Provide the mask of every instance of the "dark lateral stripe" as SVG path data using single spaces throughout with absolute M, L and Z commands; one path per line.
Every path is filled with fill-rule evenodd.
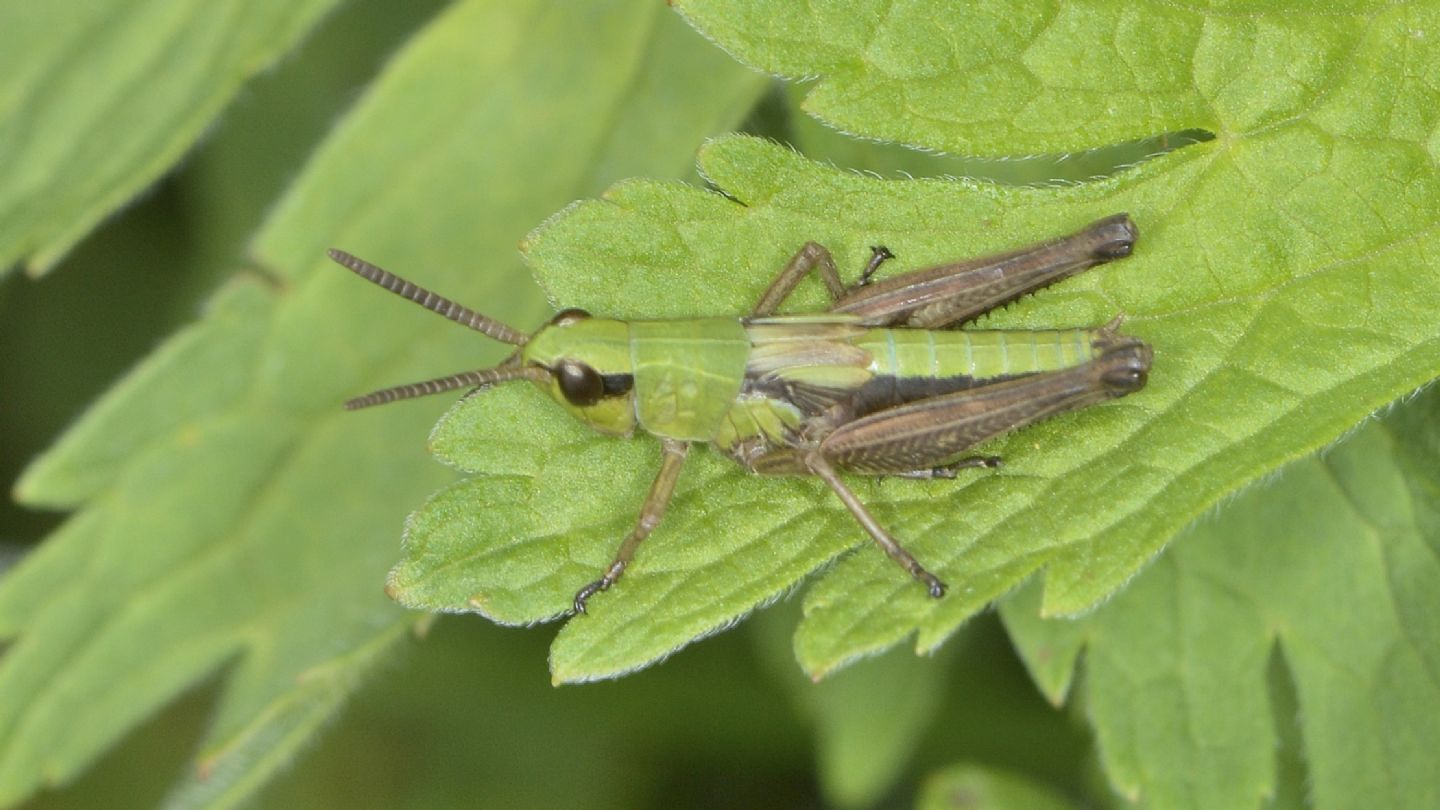
M 602 397 L 612 397 L 626 395 L 633 389 L 634 379 L 633 374 L 607 374 L 602 376 L 603 390 Z
M 900 377 L 881 375 L 873 378 L 858 390 L 851 400 L 853 410 L 856 417 L 862 417 L 876 411 L 920 400 L 1014 379 L 1030 375 L 1008 375 L 980 378 L 967 375 L 959 375 L 944 377 L 930 377 L 916 376 Z

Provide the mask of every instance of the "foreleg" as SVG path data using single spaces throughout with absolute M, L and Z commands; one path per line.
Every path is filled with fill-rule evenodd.
M 632 560 L 638 547 L 651 533 L 660 522 L 671 498 L 689 448 L 688 443 L 669 439 L 662 439 L 663 460 L 661 468 L 642 507 L 636 526 L 621 544 L 614 559 L 601 578 L 580 589 L 574 597 L 573 605 L 575 613 L 585 613 L 587 600 L 598 592 L 608 589 L 619 579 Z

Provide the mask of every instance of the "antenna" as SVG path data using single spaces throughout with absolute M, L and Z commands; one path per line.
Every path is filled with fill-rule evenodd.
M 346 410 L 355 410 L 405 399 L 420 397 L 466 387 L 488 386 L 517 379 L 526 379 L 536 382 L 545 382 L 551 378 L 550 372 L 538 366 L 509 365 L 495 368 L 481 369 L 416 383 L 406 384 L 380 390 L 348 400 L 345 404 Z
M 461 305 L 345 252 L 331 248 L 327 253 L 330 258 L 361 277 L 389 291 L 443 316 L 499 341 L 521 347 L 530 339 L 527 335 L 503 323 Z

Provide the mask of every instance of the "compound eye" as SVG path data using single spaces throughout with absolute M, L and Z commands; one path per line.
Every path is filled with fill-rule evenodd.
M 592 317 L 587 311 L 577 308 L 568 308 L 557 313 L 550 321 L 551 325 L 563 326 L 567 326 L 579 321 Z
M 561 393 L 569 403 L 578 407 L 585 407 L 593 405 L 601 399 L 604 393 L 604 379 L 593 367 L 581 362 L 570 360 L 562 360 L 554 370 Z

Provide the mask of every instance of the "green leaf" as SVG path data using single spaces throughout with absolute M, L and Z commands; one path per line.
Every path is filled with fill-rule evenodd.
M 916 555 L 955 587 L 945 600 L 933 602 L 885 557 L 869 547 L 847 558 L 809 593 L 796 647 L 803 666 L 815 676 L 916 633 L 920 650 L 934 649 L 970 615 L 1042 566 L 1047 566 L 1046 612 L 1057 615 L 1085 610 L 1114 591 L 1187 523 L 1230 491 L 1329 441 L 1371 410 L 1440 373 L 1440 288 L 1432 271 L 1438 239 L 1420 199 L 1438 201 L 1436 175 L 1418 163 L 1385 208 L 1308 207 L 1277 187 L 1350 185 L 1349 203 L 1400 181 L 1338 159 L 1306 169 L 1312 137 L 1280 147 L 1273 164 L 1250 164 L 1255 145 L 1241 137 L 1185 149 L 1108 180 L 1066 189 L 1007 189 L 973 183 L 880 181 L 816 165 L 786 149 L 750 138 L 714 141 L 701 155 L 701 170 L 725 196 L 671 183 L 632 181 L 614 186 L 601 201 L 575 206 L 530 237 L 527 254 L 556 303 L 625 318 L 744 312 L 793 250 L 809 238 L 828 244 L 843 267 L 860 268 L 871 244 L 887 244 L 900 255 L 890 273 L 1051 237 L 1116 210 L 1130 210 L 1143 234 L 1135 256 L 1050 290 L 986 321 L 989 326 L 1095 325 L 1124 312 L 1127 330 L 1153 343 L 1157 363 L 1143 394 L 1056 420 L 991 444 L 986 450 L 1008 458 L 1006 470 L 950 482 L 857 482 L 863 497 Z M 436 429 L 435 448 L 461 470 L 497 470 L 504 478 L 460 483 L 414 519 L 391 588 L 406 604 L 444 610 L 477 610 L 508 624 L 540 621 L 565 612 L 570 595 L 604 566 L 635 515 L 659 455 L 648 438 L 635 445 L 586 434 L 535 390 L 488 391 L 463 403 Z M 712 453 L 690 460 L 666 518 L 620 584 L 559 633 L 551 658 L 556 681 L 585 680 L 630 671 L 721 628 L 795 585 L 803 573 L 866 540 L 845 512 L 816 481 L 750 478 Z M 1373 152 L 1373 145 L 1337 135 L 1328 151 Z M 499 504 L 454 520 L 481 493 Z M 1339 96 L 1377 78 L 1362 73 L 1334 90 Z M 1275 195 L 1251 206 L 1254 186 L 1268 184 Z M 796 308 L 822 305 L 814 289 Z
M 1270 484 L 1247 491 L 1213 519 L 1201 521 L 1121 594 L 1092 615 L 1076 621 L 1039 620 L 1037 588 L 1029 587 L 1002 603 L 1002 614 L 1036 680 L 1053 701 L 1063 700 L 1080 651 L 1085 651 L 1084 705 L 1097 732 L 1106 773 L 1122 795 L 1155 807 L 1256 807 L 1276 791 L 1276 727 L 1299 722 L 1314 807 L 1433 807 L 1440 799 L 1440 781 L 1430 754 L 1440 746 L 1440 635 L 1440 447 L 1440 396 L 1433 390 L 1364 427 L 1325 456 L 1294 463 Z M 1273 707 L 1266 675 L 1277 655 L 1294 683 L 1298 705 L 1293 717 Z
M 809 615 L 797 641 L 802 661 L 816 672 L 917 631 L 921 650 L 934 647 L 969 613 L 1042 563 L 1047 564 L 1045 611 L 1053 615 L 1082 611 L 1118 587 L 1177 530 L 1223 494 L 1330 440 L 1374 408 L 1440 373 L 1440 345 L 1430 313 L 1440 301 L 1435 224 L 1440 185 L 1436 169 L 1440 100 L 1433 77 L 1440 68 L 1440 51 L 1420 45 L 1440 21 L 1440 9 L 1433 3 L 1335 16 L 1271 14 L 1201 17 L 1217 33 L 1199 49 L 1150 49 L 1150 38 L 1165 37 L 1173 6 L 1137 6 L 1125 15 L 1066 4 L 1063 18 L 1144 26 L 1149 76 L 1187 70 L 1216 120 L 1153 121 L 1155 129 L 1208 125 L 1219 138 L 1146 163 L 1130 173 L 1080 189 L 1010 193 L 982 187 L 966 215 L 947 217 L 938 206 L 913 206 L 916 227 L 1006 228 L 1034 216 L 1009 239 L 1012 245 L 1076 222 L 1060 213 L 1078 204 L 1088 215 L 1126 209 L 1140 222 L 1143 243 L 1134 259 L 1046 293 L 991 323 L 1045 325 L 1099 321 L 1118 311 L 1130 317 L 1127 329 L 1153 342 L 1157 359 L 1150 390 L 1102 412 L 1079 414 L 1001 444 L 997 449 L 1025 467 L 1023 481 L 1000 476 L 975 486 L 988 497 L 958 499 L 965 517 L 900 511 L 892 524 L 918 553 L 940 544 L 939 567 L 973 589 L 936 607 L 898 600 L 894 570 L 878 555 L 856 554 L 808 596 Z M 950 110 L 1013 106 L 1018 99 L 976 93 L 946 98 Z M 943 14 L 903 25 L 906 43 L 945 37 L 934 29 Z M 951 51 L 962 54 L 987 46 L 984 31 L 968 31 Z M 1072 40 L 1073 53 L 1090 58 L 1093 39 Z M 1303 54 L 1276 71 L 1269 53 Z M 1046 148 L 1085 145 L 1071 136 L 1055 136 Z M 892 36 L 866 55 L 903 49 Z M 863 200 L 849 198 L 833 210 L 862 209 Z M 874 236 L 899 251 L 900 239 L 883 232 Z M 1089 301 L 1089 315 L 1078 319 L 1079 299 Z M 1040 37 L 1053 48 L 1053 28 Z M 936 564 L 936 550 L 920 556 Z
M 94 226 L 170 168 L 198 140 L 247 79 L 287 53 L 334 4 L 336 0 L 267 0 L 104 2 L 72 5 L 5 0 L 0 7 L 0 155 L 0 272 L 22 261 L 34 275 L 45 272 Z
M 782 139 L 813 159 L 830 162 L 852 170 L 878 174 L 885 177 L 963 177 L 988 180 L 1005 185 L 1057 185 L 1092 181 L 1166 152 L 1213 139 L 1213 135 L 1203 130 L 1168 133 L 1081 151 L 1019 156 L 1008 155 L 987 157 L 951 154 L 930 149 L 921 150 L 897 143 L 860 140 L 836 130 L 809 116 L 795 114 L 780 131 Z M 802 108 L 806 85 L 788 85 L 787 107 L 792 113 Z
M 405 512 L 451 477 L 424 454 L 421 441 L 435 411 L 420 404 L 355 415 L 338 409 L 344 397 L 415 374 L 471 366 L 498 355 L 486 342 L 361 283 L 324 260 L 324 247 L 341 245 L 520 324 L 538 318 L 543 306 L 510 257 L 515 239 L 556 208 L 624 173 L 681 174 L 704 134 L 730 127 L 762 87 L 762 80 L 698 44 L 693 33 L 654 3 L 592 3 L 583 14 L 541 3 L 457 3 L 403 51 L 323 145 L 254 242 L 260 272 L 241 276 L 216 295 L 204 318 L 163 346 L 30 468 L 18 489 L 26 503 L 81 508 L 65 526 L 0 581 L 0 638 L 13 640 L 0 664 L 0 805 L 16 802 L 43 784 L 66 781 L 134 724 L 210 672 L 231 664 L 201 757 L 210 780 L 180 786 L 174 804 L 232 804 L 284 765 L 414 622 L 380 591 Z
M 1122 8 L 1107 0 L 1043 4 L 1004 0 L 979 7 L 950 0 L 849 0 L 819 4 L 757 3 L 740 0 L 675 0 L 676 7 L 699 29 L 748 65 L 794 79 L 818 77 L 805 103 L 806 111 L 839 129 L 879 139 L 975 155 L 1009 156 L 1083 149 L 1201 127 L 1229 138 L 1296 124 L 1295 118 L 1312 114 L 1316 103 L 1374 117 L 1393 112 L 1386 101 L 1414 102 L 1431 90 L 1424 81 L 1401 82 L 1359 105 L 1334 103 L 1353 99 L 1326 99 L 1347 72 L 1386 69 L 1368 46 L 1380 43 L 1414 53 L 1424 50 L 1429 3 L 1399 7 L 1361 0 L 1328 7 L 1325 14 L 1304 13 L 1309 4 L 1256 4 L 1241 0 L 1194 7 L 1157 2 L 1129 3 Z M 1396 122 L 1423 138 L 1425 115 L 1401 114 Z
M 967 764 L 950 767 L 933 774 L 926 780 L 917 804 L 918 810 L 1062 810 L 1076 806 L 1048 788 L 1021 776 L 999 769 Z
M 295 683 L 217 746 L 207 751 L 194 774 L 175 785 L 163 805 L 168 809 L 230 807 L 244 804 L 278 773 L 284 772 L 298 749 L 310 742 L 318 730 L 333 720 L 356 693 L 372 670 L 392 655 L 411 629 L 410 623 L 398 621 L 344 653 L 322 661 L 295 676 Z

